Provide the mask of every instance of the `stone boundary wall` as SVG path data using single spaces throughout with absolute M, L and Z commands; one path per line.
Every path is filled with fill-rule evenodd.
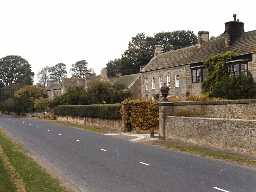
M 173 103 L 169 102 L 164 102 L 160 103 L 159 114 L 159 131 L 161 137 L 181 140 L 187 142 L 214 147 L 221 149 L 230 149 L 236 152 L 244 152 L 256 155 L 256 100 L 221 100 L 219 101 L 195 102 L 177 102 Z
M 252 153 L 256 154 L 256 120 L 225 119 L 223 118 L 210 118 L 190 117 L 186 117 L 168 116 L 166 120 L 166 138 L 178 139 L 186 142 L 190 142 L 196 144 L 209 146 L 217 148 L 224 149 L 232 150 L 238 152 L 243 152 Z
M 88 126 L 92 127 L 103 128 L 109 130 L 109 132 L 113 131 L 118 132 L 116 131 L 121 132 L 122 129 L 123 131 L 123 125 L 122 120 L 110 120 L 95 118 L 83 117 L 85 118 L 79 117 L 74 117 L 68 116 L 64 117 L 58 116 L 57 119 L 59 121 L 69 122 L 75 124 Z
M 171 102 L 160 103 L 160 107 L 165 108 L 165 113 L 166 115 L 177 116 L 190 116 L 218 118 L 239 119 L 245 119 L 252 120 L 256 119 L 256 99 L 251 99 L 245 100 L 247 99 L 243 100 L 230 100 L 208 101 L 204 102 L 198 101 L 200 102 L 194 101 Z

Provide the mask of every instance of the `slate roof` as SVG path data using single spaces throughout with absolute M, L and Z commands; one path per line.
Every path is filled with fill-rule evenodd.
M 111 80 L 113 83 L 117 82 L 124 85 L 126 88 L 130 88 L 133 84 L 138 78 L 140 74 L 138 73 L 136 74 L 126 75 L 115 78 L 114 78 Z
M 244 32 L 239 39 L 238 39 L 231 45 L 227 47 L 225 44 L 225 36 L 224 34 L 213 40 L 210 40 L 209 42 L 202 45 L 201 46 L 197 45 L 176 50 L 168 51 L 170 52 L 163 53 L 151 59 L 151 61 L 145 66 L 143 70 L 144 72 L 157 70 L 160 69 L 169 68 L 177 66 L 190 64 L 204 62 L 209 56 L 231 50 L 236 52 L 241 55 L 251 53 L 256 53 L 256 30 L 254 31 Z

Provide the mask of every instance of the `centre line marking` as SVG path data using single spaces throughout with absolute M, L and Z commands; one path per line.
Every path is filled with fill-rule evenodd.
M 150 166 L 150 164 L 146 163 L 141 161 L 141 162 L 138 163 L 148 166 Z
M 48 129 L 48 133 L 49 132 L 52 130 Z
M 108 150 L 101 148 L 100 150 L 104 152 L 106 152 Z
M 217 187 L 213 187 L 213 189 L 215 189 L 219 191 L 226 192 L 230 192 L 230 191 L 222 189 Z
M 61 133 L 57 134 L 60 136 L 63 134 Z
M 76 142 L 80 142 L 80 139 L 76 139 Z

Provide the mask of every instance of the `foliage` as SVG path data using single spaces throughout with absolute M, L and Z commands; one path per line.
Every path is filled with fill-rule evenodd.
M 145 130 L 149 130 L 153 128 L 158 128 L 159 122 L 159 110 L 158 103 L 153 101 L 133 100 L 126 100 L 122 102 L 122 119 L 123 119 L 126 126 L 131 126 L 131 128 L 137 130 L 135 131 Z
M 18 106 L 16 104 L 16 100 L 13 98 L 9 98 L 7 99 L 3 102 L 1 104 L 1 111 L 8 112 L 16 112 Z
M 27 60 L 19 56 L 14 55 L 10 55 L 0 59 L 0 74 L 1 86 L 11 86 L 16 84 L 25 85 L 31 85 L 33 82 L 33 78 L 34 74 L 31 69 L 31 67 Z
M 235 57 L 237 55 L 233 52 L 225 52 L 227 53 L 217 55 L 210 58 L 204 63 L 208 70 L 208 75 L 207 79 L 203 83 L 203 88 L 204 92 L 208 94 L 211 97 L 217 97 L 229 99 L 248 99 L 256 97 L 256 85 L 250 72 L 239 74 L 241 75 L 232 75 L 229 71 L 229 66 L 225 63 Z
M 64 116 L 83 117 L 99 118 L 104 119 L 120 119 L 121 117 L 120 111 L 121 105 L 119 104 L 96 104 L 92 105 L 61 105 L 54 108 L 54 114 L 60 116 Z
M 34 104 L 36 100 L 40 99 L 47 98 L 47 94 L 45 90 L 41 87 L 29 85 L 26 85 L 15 92 L 14 96 L 9 98 L 2 103 L 1 108 L 4 111 L 9 112 L 22 113 L 33 112 L 35 111 Z
M 58 105 L 79 105 L 100 104 L 104 104 L 119 103 L 130 96 L 130 92 L 126 90 L 125 90 L 124 86 L 117 83 L 113 84 L 107 81 L 93 80 L 88 84 L 88 88 L 89 89 L 85 90 L 81 88 L 76 88 L 70 89 L 64 94 L 58 97 L 54 98 L 54 100 L 50 102 L 50 107 L 52 108 Z
M 18 86 L 6 86 L 1 88 L 0 89 L 0 103 L 4 102 L 6 99 L 13 97 L 15 93 L 20 87 Z
M 33 107 L 34 105 L 34 110 L 37 112 L 45 112 L 48 108 L 49 104 L 49 100 L 50 99 L 41 97 L 39 98 L 34 100 Z
M 47 83 L 50 78 L 49 69 L 51 68 L 47 66 L 45 67 L 44 67 L 40 70 L 38 74 L 37 73 L 39 83 L 42 87 L 46 87 Z
M 66 66 L 67 65 L 63 63 L 59 63 L 54 66 L 49 68 L 50 78 L 50 80 L 57 81 L 60 85 L 62 84 L 62 80 L 67 76 Z
M 107 63 L 107 72 L 109 77 L 115 76 L 120 74 L 121 75 L 126 75 L 131 74 L 138 73 L 141 67 L 146 65 L 154 55 L 154 50 L 156 45 L 160 45 L 163 47 L 163 51 L 165 52 L 173 49 L 177 49 L 189 46 L 194 44 L 197 42 L 197 38 L 192 31 L 187 31 L 181 30 L 183 31 L 163 32 L 158 33 L 153 37 L 147 36 L 143 33 L 139 33 L 130 41 L 128 45 L 128 49 L 124 52 L 121 58 L 112 60 Z
M 88 64 L 86 60 L 81 60 L 72 65 L 71 71 L 72 73 L 72 77 L 86 79 L 92 78 L 90 77 L 95 76 L 95 74 L 92 69 L 88 69 Z

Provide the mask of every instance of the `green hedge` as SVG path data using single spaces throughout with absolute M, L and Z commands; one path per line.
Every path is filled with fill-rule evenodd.
M 121 105 L 119 104 L 95 104 L 91 105 L 60 105 L 54 108 L 54 114 L 59 116 L 63 116 L 82 117 L 100 118 L 103 119 L 121 119 L 121 112 L 120 114 Z

